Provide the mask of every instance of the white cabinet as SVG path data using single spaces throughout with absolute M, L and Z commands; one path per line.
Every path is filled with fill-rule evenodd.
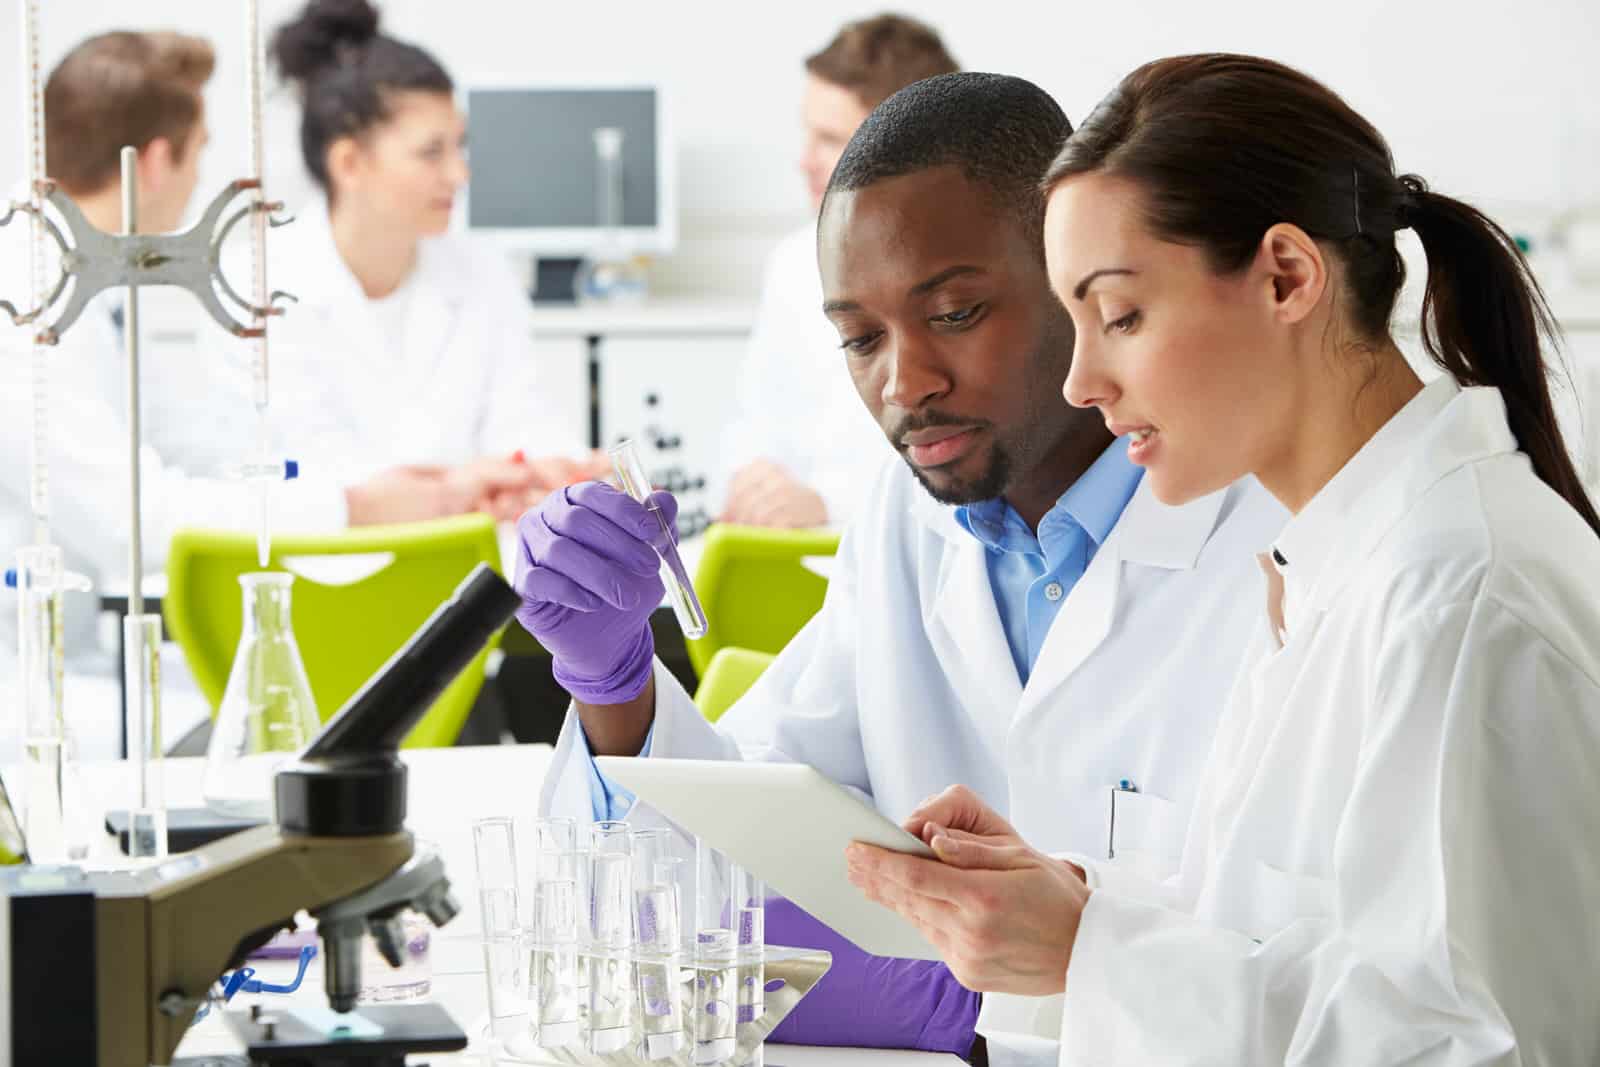
M 672 491 L 680 502 L 680 530 L 690 536 L 714 518 L 715 501 L 709 500 L 708 489 L 717 469 L 722 431 L 735 414 L 733 383 L 746 347 L 745 336 L 733 334 L 705 334 L 694 336 L 611 336 L 600 339 L 598 354 L 601 444 L 608 447 L 627 436 L 638 443 L 654 484 Z
M 657 303 L 619 309 L 541 308 L 536 311 L 535 330 L 541 359 L 561 366 L 550 373 L 564 384 L 580 371 L 586 389 L 579 413 L 587 430 L 583 435 L 593 446 L 606 447 L 627 436 L 637 441 L 654 484 L 672 491 L 680 502 L 680 531 L 689 536 L 712 520 L 717 502 L 709 499 L 723 430 L 735 412 L 735 381 L 745 353 L 753 311 L 752 306 L 702 303 Z

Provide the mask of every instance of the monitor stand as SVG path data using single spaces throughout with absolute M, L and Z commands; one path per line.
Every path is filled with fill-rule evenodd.
M 535 260 L 534 283 L 531 299 L 538 304 L 561 304 L 570 305 L 576 303 L 576 280 L 582 261 L 580 257 L 540 257 Z

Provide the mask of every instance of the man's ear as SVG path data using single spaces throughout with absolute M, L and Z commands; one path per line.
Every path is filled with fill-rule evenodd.
M 1262 237 L 1257 254 L 1257 263 L 1271 282 L 1272 314 L 1282 322 L 1292 324 L 1306 319 L 1320 301 L 1328 285 L 1328 266 L 1321 247 L 1303 230 L 1292 224 L 1280 223 L 1271 227 Z
M 158 189 L 165 185 L 168 178 L 176 168 L 178 163 L 177 153 L 171 141 L 162 135 L 150 140 L 137 154 L 137 166 L 140 183 L 147 188 Z

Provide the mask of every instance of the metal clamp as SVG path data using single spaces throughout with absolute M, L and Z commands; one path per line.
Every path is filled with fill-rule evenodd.
M 220 261 L 222 244 L 237 222 L 254 213 L 266 213 L 268 225 L 277 228 L 293 220 L 280 214 L 284 204 L 257 199 L 234 212 L 225 222 L 221 221 L 226 209 L 238 196 L 261 187 L 257 179 L 239 179 L 228 184 L 210 203 L 199 222 L 188 231 L 170 235 L 113 235 L 97 229 L 53 180 L 35 182 L 34 191 L 40 202 L 12 202 L 0 222 L 3 227 L 20 213 L 39 219 L 60 250 L 62 270 L 40 306 L 21 313 L 11 302 L 0 300 L 0 306 L 17 326 L 33 324 L 60 301 L 70 281 L 76 283 L 55 321 L 38 331 L 36 342 L 53 345 L 76 322 L 91 299 L 109 287 L 158 285 L 176 286 L 190 291 L 215 321 L 238 338 L 264 337 L 264 319 L 283 313 L 279 301 L 296 299 L 289 293 L 274 290 L 263 308 L 240 296 L 223 274 Z M 64 221 L 72 242 L 42 209 L 41 203 L 48 200 Z M 217 296 L 219 290 L 250 318 L 243 323 L 234 317 Z

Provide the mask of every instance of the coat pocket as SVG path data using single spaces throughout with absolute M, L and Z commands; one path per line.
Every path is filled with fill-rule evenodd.
M 1109 833 L 1109 854 L 1112 862 L 1153 880 L 1163 880 L 1178 869 L 1187 828 L 1186 809 L 1175 803 L 1147 793 L 1113 789 L 1112 794 Z
M 1250 906 L 1245 910 L 1248 926 L 1245 932 L 1253 938 L 1264 941 L 1299 921 L 1324 919 L 1334 915 L 1335 898 L 1333 881 L 1329 878 L 1291 872 L 1257 859 L 1253 871 Z

